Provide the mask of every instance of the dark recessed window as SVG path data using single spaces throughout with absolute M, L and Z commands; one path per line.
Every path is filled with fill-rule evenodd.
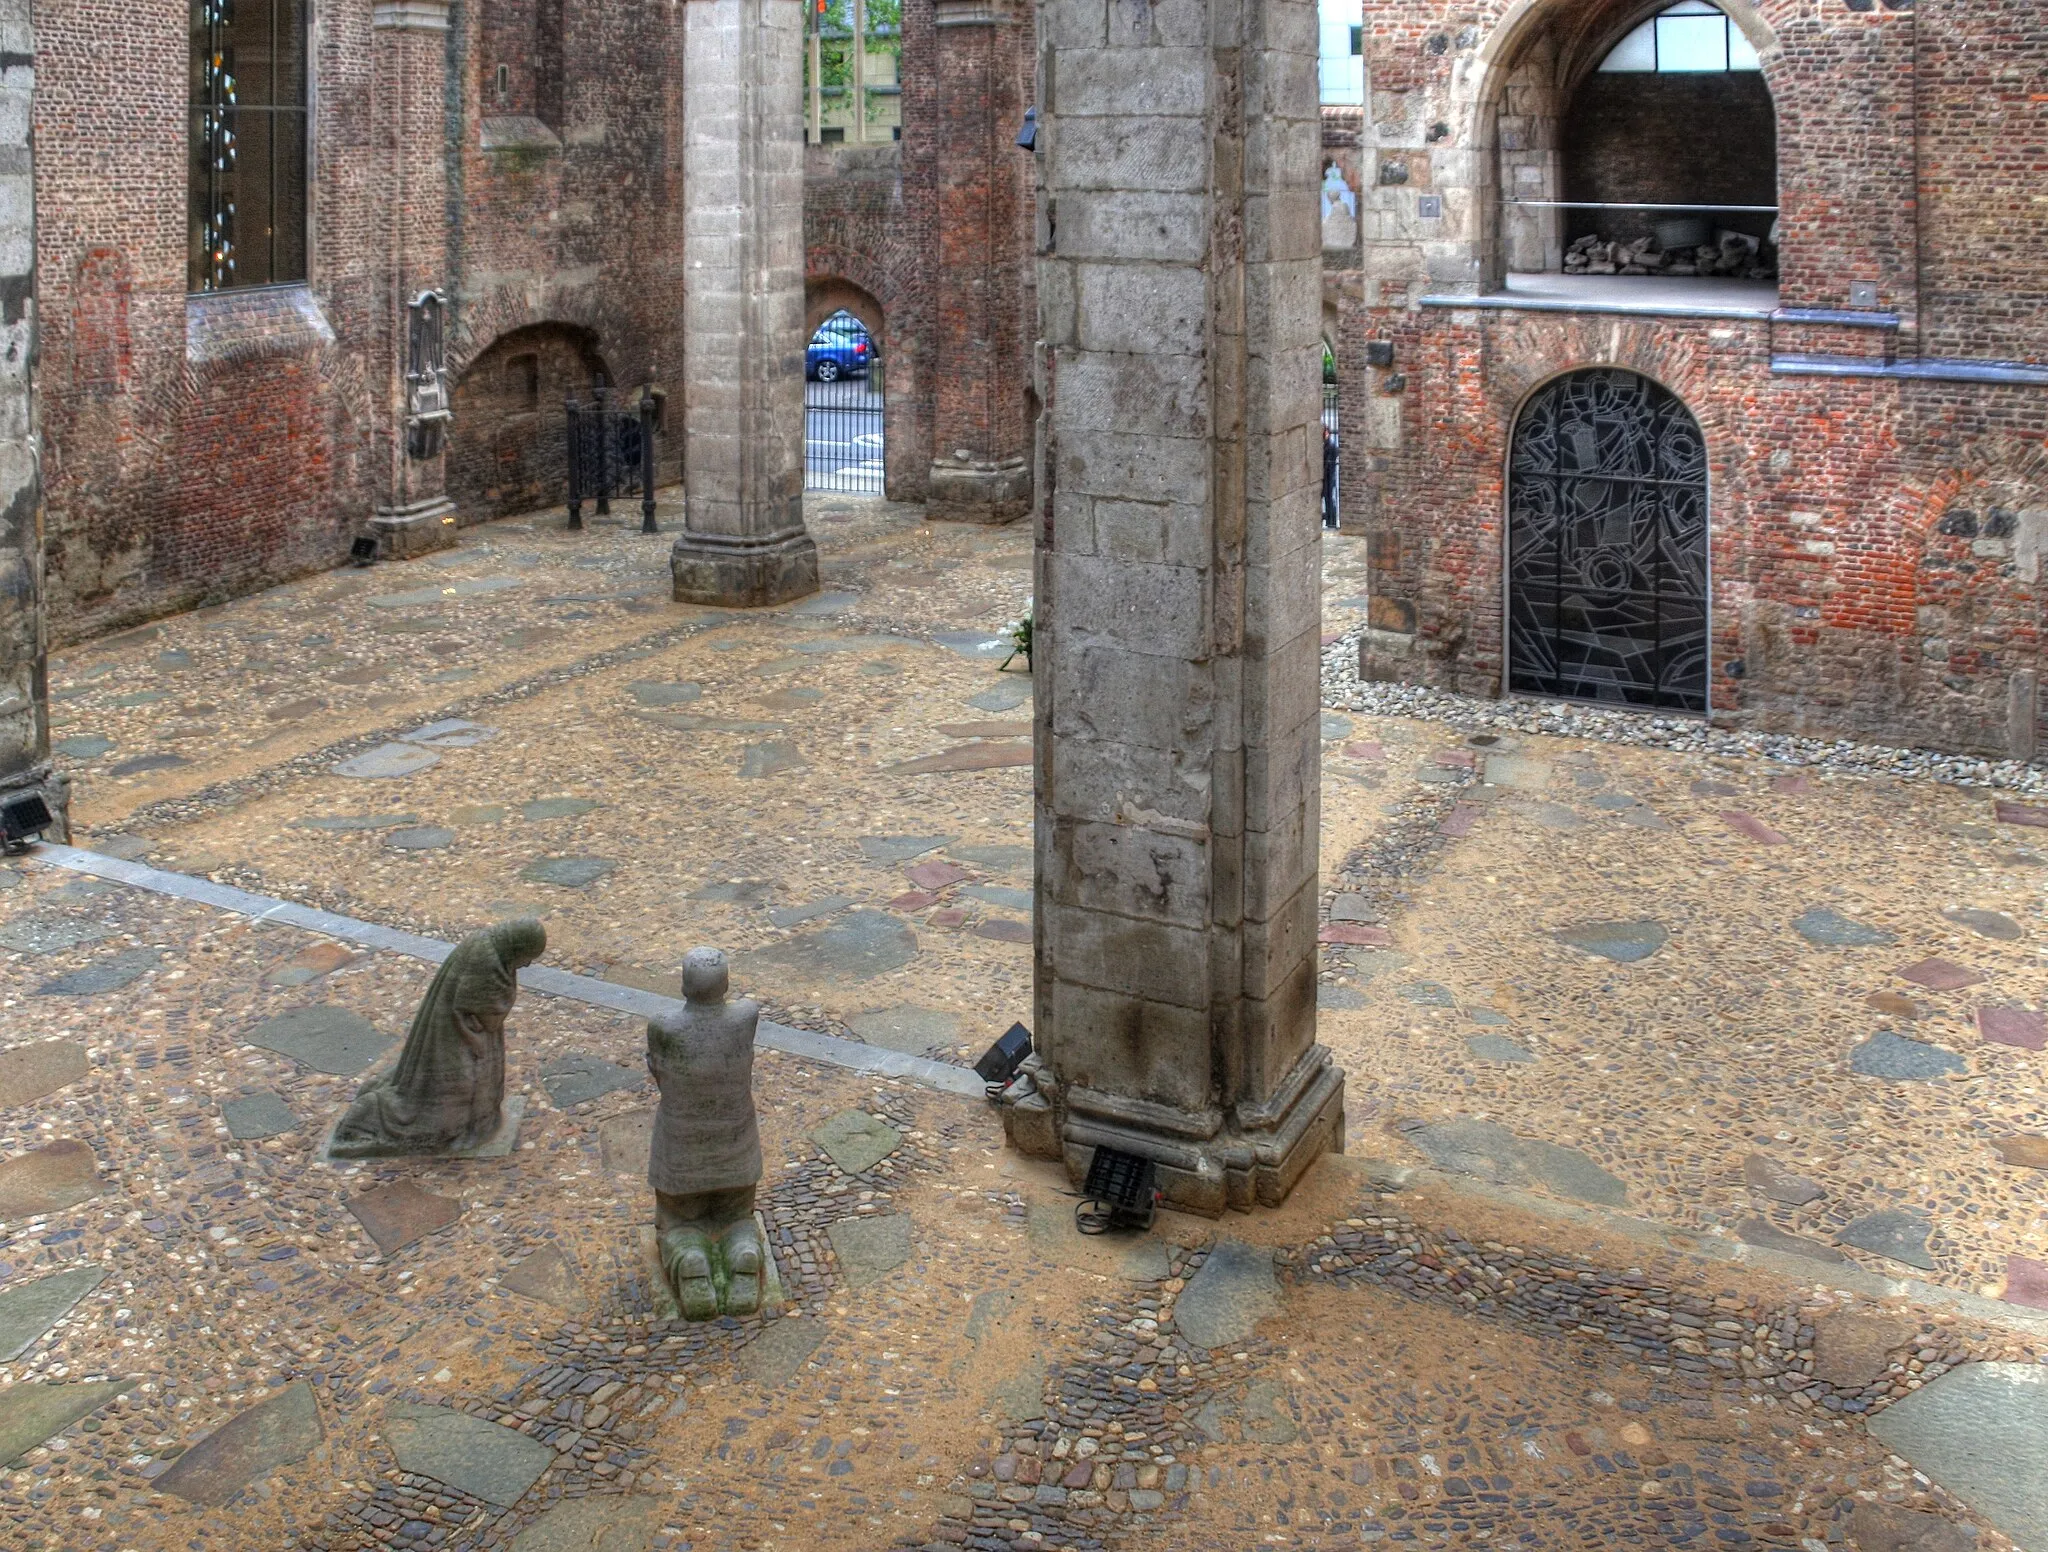
M 191 11 L 190 70 L 191 166 L 188 287 L 196 292 L 305 280 L 307 273 L 308 181 L 307 45 L 306 0 L 194 0 Z
M 523 353 L 513 356 L 507 361 L 505 379 L 507 397 L 519 412 L 531 412 L 539 408 L 539 361 L 537 353 Z

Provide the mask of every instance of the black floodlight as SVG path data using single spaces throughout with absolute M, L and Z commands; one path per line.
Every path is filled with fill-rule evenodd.
M 1020 1023 L 1014 1023 L 975 1064 L 974 1070 L 988 1088 L 992 1097 L 1011 1082 L 1024 1060 L 1032 1054 L 1033 1047 L 1029 1031 Z
M 1037 130 L 1037 112 L 1035 105 L 1027 108 L 1021 127 L 1015 142 L 1018 147 L 1028 151 L 1035 150 Z
M 54 824 L 54 818 L 40 791 L 31 790 L 16 794 L 0 802 L 0 841 L 8 854 L 26 851 L 30 842 L 40 839 L 44 831 Z
M 1075 1216 L 1078 1231 L 1097 1236 L 1113 1228 L 1147 1230 L 1153 1222 L 1159 1197 L 1154 1160 L 1098 1145 L 1092 1159 Z
M 359 536 L 353 541 L 351 555 L 352 563 L 358 567 L 369 567 L 376 561 L 379 547 L 378 539 L 371 536 Z

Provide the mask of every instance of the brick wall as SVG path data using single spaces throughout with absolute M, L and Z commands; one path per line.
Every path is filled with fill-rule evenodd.
M 1683 204 L 1719 202 L 1762 206 L 1776 202 L 1776 135 L 1769 91 L 1759 73 L 1670 74 L 1616 73 L 1590 75 L 1574 95 L 1559 131 L 1564 200 L 1611 203 L 1643 200 Z M 1650 235 L 1657 213 L 1605 210 L 1569 213 L 1562 232 L 1567 243 L 1587 232 L 1623 242 Z M 1769 215 L 1734 215 L 1719 224 L 1764 236 L 1772 223 Z
M 1391 368 L 1346 366 L 1346 507 L 1368 526 L 1372 626 L 1363 657 L 1367 672 L 1492 695 L 1502 683 L 1503 474 L 1515 413 L 1536 385 L 1573 366 L 1620 365 L 1648 374 L 1680 395 L 1701 423 L 1711 460 L 1712 696 L 1717 715 L 1737 724 L 2030 755 L 2039 737 L 2041 547 L 2048 542 L 2048 392 L 2042 385 L 1806 374 L 1794 356 L 1854 357 L 1876 375 L 1894 359 L 1953 374 L 1951 359 L 2048 362 L 2047 207 L 2029 203 L 2048 154 L 2038 93 L 2048 47 L 2036 6 L 1921 0 L 1912 10 L 1852 9 L 1842 0 L 1765 0 L 1762 52 L 1777 123 L 1784 305 L 1845 308 L 1851 281 L 1873 282 L 1900 328 L 1421 305 L 1421 297 L 1480 293 L 1499 268 L 1506 81 L 1574 81 L 1633 14 L 1627 6 L 1573 0 L 1521 14 L 1516 34 L 1493 37 L 1505 7 L 1495 3 L 1457 20 L 1400 0 L 1368 12 L 1368 159 L 1402 167 L 1408 182 L 1368 187 L 1360 305 L 1344 315 L 1353 338 L 1393 341 Z M 1417 192 L 1442 198 L 1442 217 L 1423 217 Z

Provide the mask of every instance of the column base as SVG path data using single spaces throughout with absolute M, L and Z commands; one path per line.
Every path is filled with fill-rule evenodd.
M 925 510 L 927 520 L 967 522 L 997 525 L 1012 522 L 1029 514 L 1032 497 L 1032 469 L 1024 459 L 1013 459 L 987 465 L 934 461 L 929 474 Z
M 1256 1110 L 1241 1105 L 1230 1116 L 1214 1111 L 1191 1115 L 1149 1102 L 1075 1087 L 1062 1090 L 1041 1069 L 1037 1096 L 1002 1111 L 1006 1139 L 1023 1153 L 1060 1158 L 1077 1187 L 1084 1181 L 1096 1147 L 1104 1146 L 1152 1159 L 1165 1203 L 1180 1210 L 1214 1217 L 1229 1209 L 1278 1206 L 1319 1153 L 1344 1151 L 1344 1076 L 1325 1047 L 1316 1044 L 1303 1055 L 1270 1104 Z
M 814 539 L 801 529 L 766 541 L 728 539 L 686 530 L 672 545 L 673 599 L 678 602 L 737 607 L 767 607 L 817 592 L 819 585 L 818 557 Z
M 451 497 L 439 495 L 397 507 L 380 507 L 374 510 L 369 524 L 372 535 L 378 538 L 382 558 L 401 559 L 453 546 L 456 541 L 456 507 Z

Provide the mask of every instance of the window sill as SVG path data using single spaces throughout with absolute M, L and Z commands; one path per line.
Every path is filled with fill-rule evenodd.
M 193 366 L 208 366 L 317 351 L 334 346 L 336 336 L 309 284 L 297 283 L 187 294 L 186 357 Z
M 563 147 L 562 138 L 539 118 L 525 115 L 503 115 L 482 117 L 480 125 L 480 148 L 487 152 L 497 151 L 560 152 Z

